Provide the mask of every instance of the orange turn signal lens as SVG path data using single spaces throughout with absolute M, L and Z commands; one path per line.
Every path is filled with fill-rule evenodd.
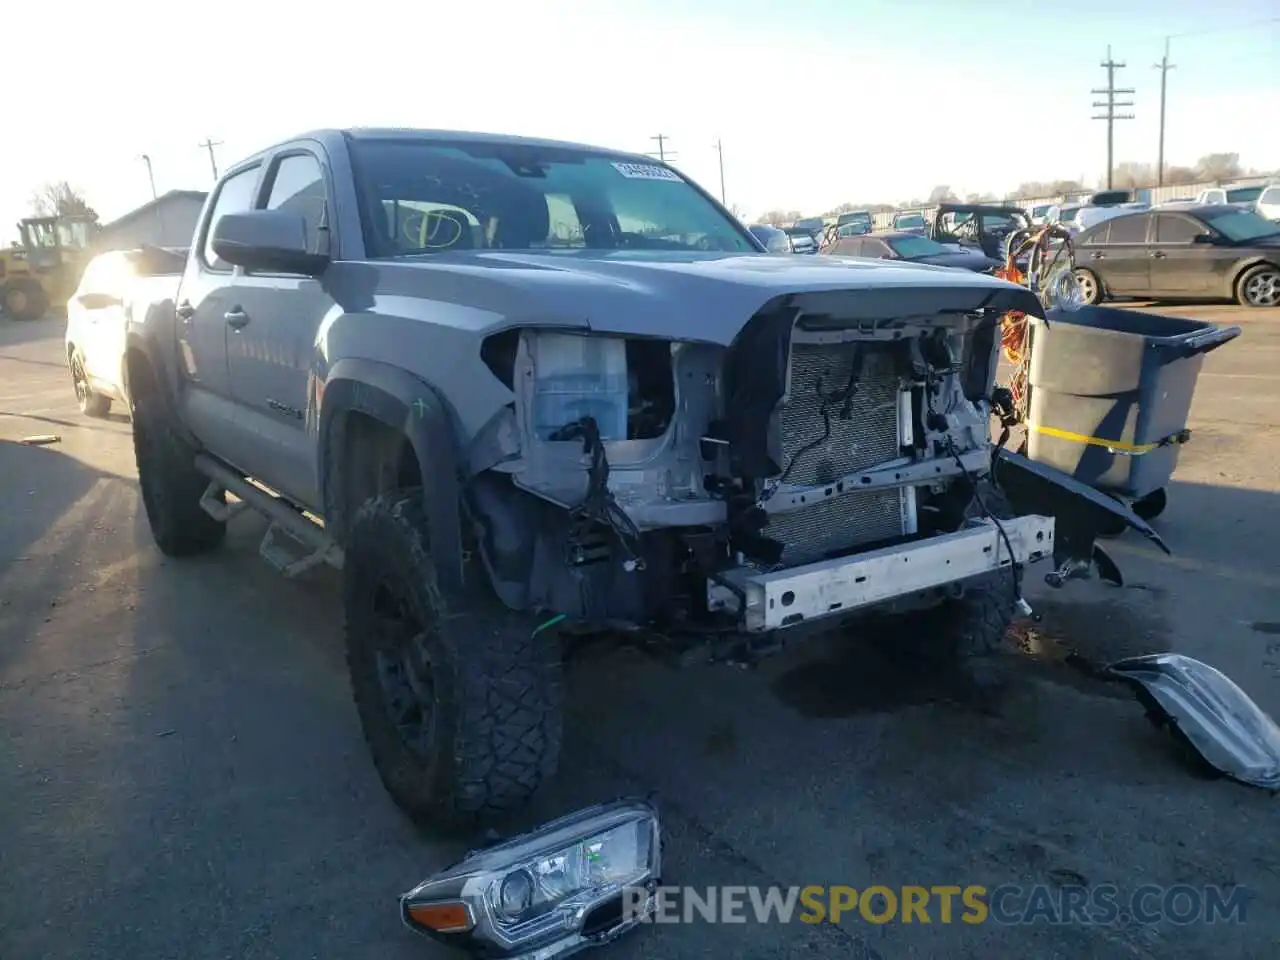
M 414 923 L 439 933 L 455 933 L 469 931 L 475 924 L 469 907 L 465 902 L 453 902 L 413 904 L 407 907 L 407 914 Z

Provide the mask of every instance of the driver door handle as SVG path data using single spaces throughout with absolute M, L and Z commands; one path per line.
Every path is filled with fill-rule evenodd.
M 192 304 L 188 301 L 184 301 L 175 308 L 176 317 L 185 323 L 190 323 L 194 318 L 196 311 Z
M 1167 254 L 1163 251 L 1157 250 L 1151 254 L 1152 258 L 1158 259 L 1162 259 L 1166 258 Z
M 1091 255 L 1091 259 L 1096 260 L 1101 260 L 1105 258 L 1104 253 L 1100 252 L 1095 252 Z
M 235 329 L 241 329 L 249 323 L 251 317 L 238 305 L 233 307 L 224 314 L 224 318 L 228 324 Z

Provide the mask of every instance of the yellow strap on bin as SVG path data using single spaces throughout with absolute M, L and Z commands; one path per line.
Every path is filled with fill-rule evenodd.
M 1040 434 L 1064 440 L 1105 448 L 1109 452 L 1135 456 L 1144 454 L 1165 446 L 1188 443 L 1191 431 L 1184 429 L 1159 441 L 1143 444 L 1134 444 L 1081 434 L 1037 424 L 1028 424 L 1028 429 Z

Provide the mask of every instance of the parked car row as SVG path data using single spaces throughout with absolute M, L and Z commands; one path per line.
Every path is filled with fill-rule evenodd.
M 1043 222 L 1063 224 L 1075 237 L 1077 280 L 1085 302 L 1093 305 L 1111 297 L 1171 297 L 1231 299 L 1250 307 L 1280 307 L 1280 226 L 1239 202 L 1162 204 L 1156 206 L 1124 199 L 1124 193 L 1091 197 L 1103 203 L 1055 205 L 1043 213 Z M 1008 235 L 1034 225 L 1037 213 L 1012 206 L 973 204 L 941 204 L 930 223 L 922 213 L 901 213 L 894 221 L 903 228 L 871 232 L 860 217 L 837 226 L 825 244 L 807 229 L 754 226 L 750 229 L 770 251 L 895 260 L 992 274 L 1001 263 Z M 1257 188 L 1254 204 L 1271 188 Z

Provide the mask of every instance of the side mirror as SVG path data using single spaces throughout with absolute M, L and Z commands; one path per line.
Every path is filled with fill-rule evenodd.
M 326 269 L 330 261 L 328 255 L 311 252 L 308 245 L 307 223 L 303 215 L 274 210 L 256 210 L 222 215 L 213 229 L 212 248 L 223 261 L 252 270 L 318 276 Z
M 78 296 L 76 301 L 84 308 L 90 310 L 106 309 L 123 305 L 123 301 L 119 296 L 103 293 L 86 293 Z
M 1217 243 L 1217 238 L 1212 234 L 1206 233 L 1202 233 L 1194 236 L 1192 240 L 1193 244 L 1204 244 L 1211 245 Z

